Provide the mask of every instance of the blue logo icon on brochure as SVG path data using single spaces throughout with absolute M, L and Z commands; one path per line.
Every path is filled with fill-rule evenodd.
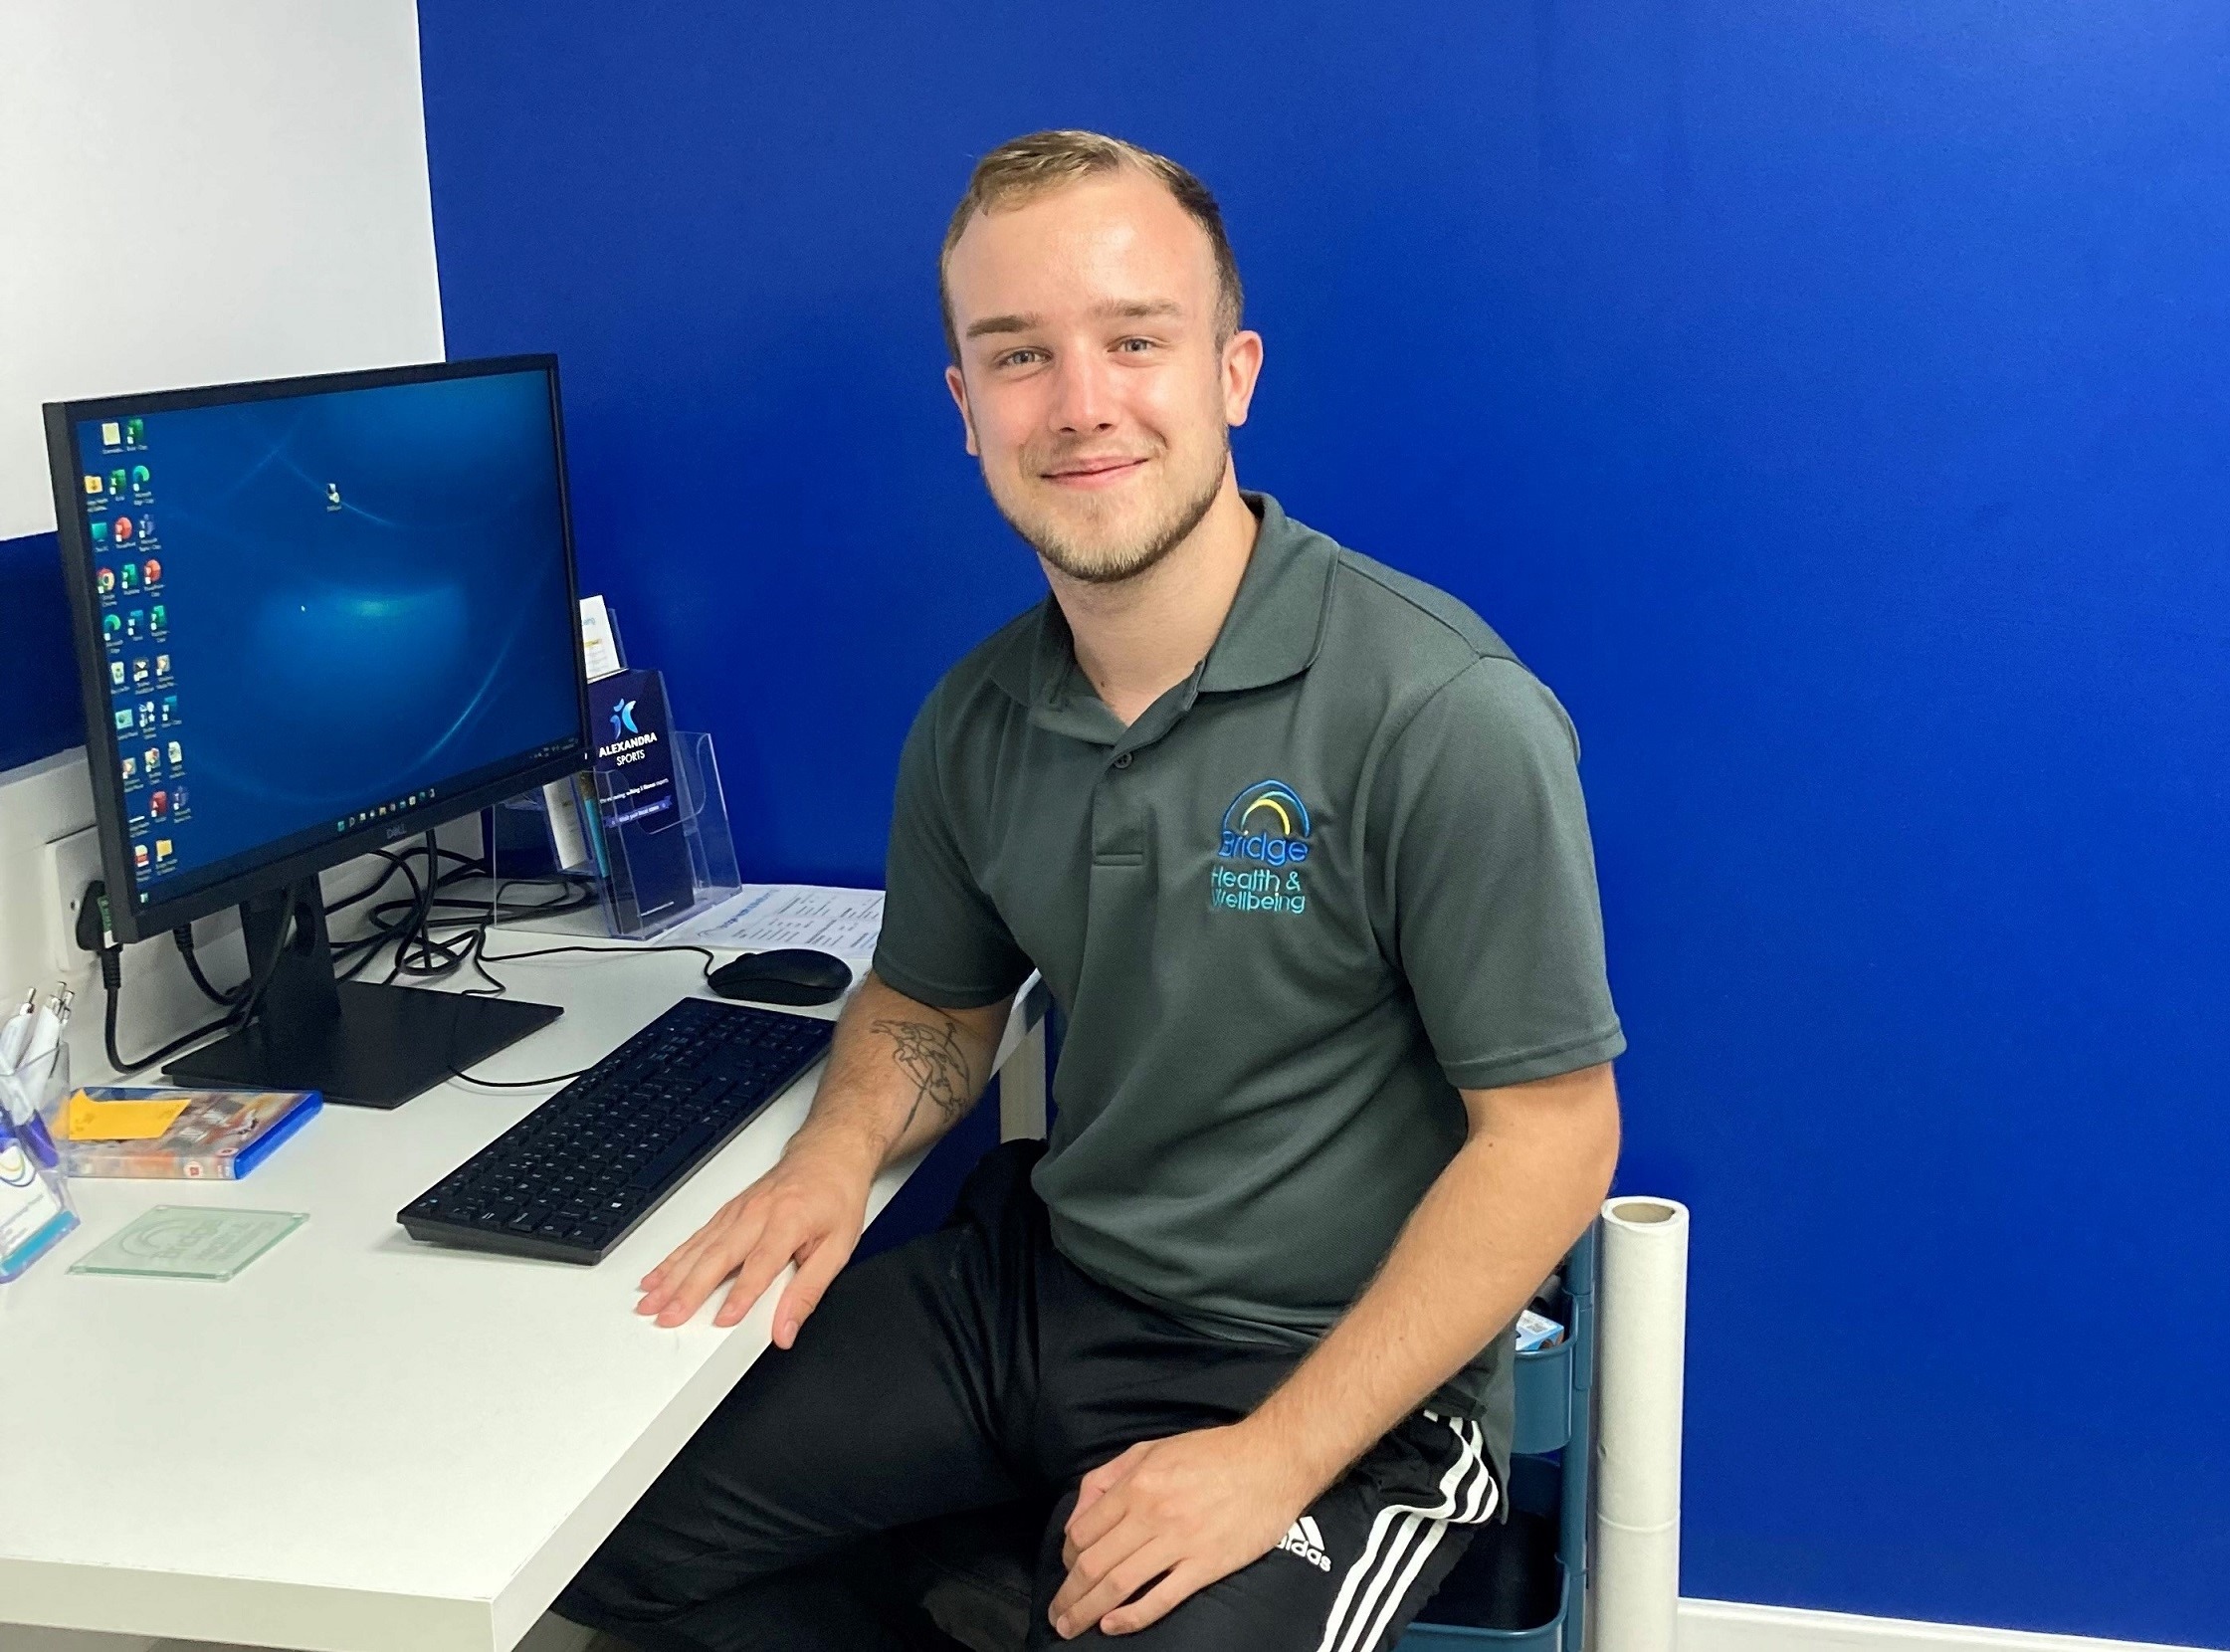
M 615 704 L 609 720 L 612 725 L 615 740 L 623 734 L 634 734 L 640 732 L 635 720 L 636 701 L 623 698 Z
M 1219 858 L 1255 861 L 1277 866 L 1308 859 L 1311 824 L 1308 808 L 1291 788 L 1278 780 L 1263 780 L 1248 787 L 1236 797 L 1223 816 L 1218 853 Z

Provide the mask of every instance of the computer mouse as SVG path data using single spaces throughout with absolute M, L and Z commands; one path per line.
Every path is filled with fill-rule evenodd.
M 724 998 L 782 1005 L 818 1005 L 838 999 L 852 984 L 852 970 L 844 960 L 824 952 L 803 948 L 783 948 L 742 955 L 713 970 L 707 981 L 712 991 Z

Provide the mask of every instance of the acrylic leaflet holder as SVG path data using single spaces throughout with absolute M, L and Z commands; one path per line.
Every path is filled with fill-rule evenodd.
M 661 934 L 736 894 L 741 882 L 711 735 L 676 729 L 673 735 L 673 806 L 648 817 L 637 817 L 627 770 L 594 770 L 595 806 L 583 811 L 606 927 L 615 937 L 648 938 Z

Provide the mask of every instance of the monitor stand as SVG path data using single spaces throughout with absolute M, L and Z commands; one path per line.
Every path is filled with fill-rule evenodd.
M 318 881 L 312 876 L 244 903 L 241 909 L 251 982 L 272 971 L 261 1001 L 246 1026 L 167 1065 L 166 1077 L 181 1085 L 278 1090 L 318 1090 L 326 1102 L 389 1109 L 445 1081 L 561 1016 L 558 1006 L 349 980 L 336 980 Z

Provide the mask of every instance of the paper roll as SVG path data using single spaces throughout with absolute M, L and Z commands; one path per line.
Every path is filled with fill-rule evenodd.
M 1675 1201 L 1624 1196 L 1605 1202 L 1602 1213 L 1595 1450 L 1595 1551 L 1591 1566 L 1591 1640 L 1604 1652 L 1674 1652 L 1679 1588 L 1679 1527 L 1689 1210 Z

